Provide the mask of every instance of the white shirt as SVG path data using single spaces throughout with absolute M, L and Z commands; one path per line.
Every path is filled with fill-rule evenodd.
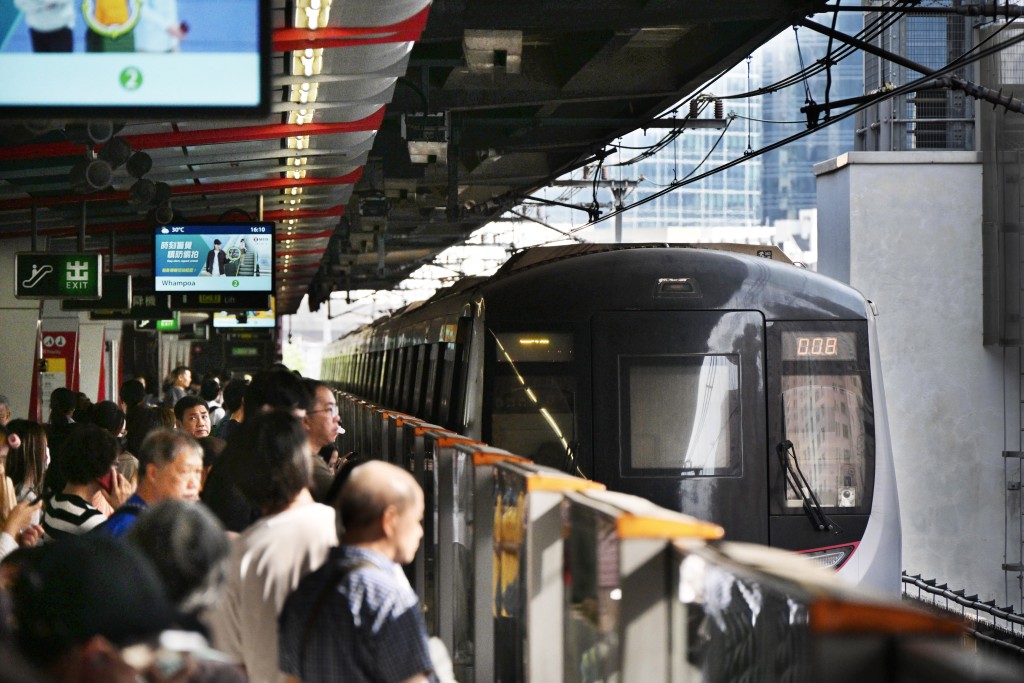
M 76 3 L 72 0 L 15 0 L 15 6 L 24 13 L 27 25 L 34 30 L 42 32 L 50 32 L 65 28 L 74 28 Z
M 139 21 L 134 30 L 135 49 L 140 52 L 165 52 L 178 51 L 180 40 L 168 32 L 168 27 L 175 27 L 179 25 L 177 6 L 177 0 L 144 0 L 140 14 Z
M 234 540 L 225 593 L 209 615 L 214 647 L 244 663 L 250 682 L 255 683 L 281 683 L 286 677 L 278 670 L 278 636 L 277 617 L 287 597 L 305 575 L 320 567 L 327 558 L 330 548 L 338 544 L 334 508 L 317 503 L 310 503 L 259 520 Z

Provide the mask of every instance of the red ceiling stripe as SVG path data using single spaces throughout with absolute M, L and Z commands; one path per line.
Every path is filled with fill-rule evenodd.
M 356 121 L 298 124 L 273 124 L 197 130 L 188 130 L 159 133 L 120 136 L 135 150 L 181 147 L 285 138 L 296 136 L 336 134 L 377 130 L 382 122 L 385 108 L 381 106 L 374 114 Z M 57 142 L 13 146 L 0 148 L 0 160 L 17 160 L 82 155 L 86 147 L 67 141 Z
M 429 11 L 429 4 L 412 17 L 392 25 L 369 27 L 327 27 L 313 30 L 309 29 L 283 28 L 273 31 L 272 44 L 274 51 L 286 51 L 310 48 L 341 47 L 381 43 L 411 42 L 419 38 L 426 24 Z
M 296 240 L 315 239 L 319 238 L 322 239 L 331 237 L 333 234 L 333 230 L 327 230 L 317 233 L 303 233 L 287 234 L 280 232 L 276 235 L 276 241 L 281 242 L 281 241 Z
M 323 254 L 326 248 L 317 248 L 319 249 L 295 250 L 278 250 L 275 255 L 279 257 L 284 256 L 295 256 L 318 255 Z
M 370 44 L 386 44 L 402 42 L 414 42 L 419 39 L 421 32 L 412 30 L 400 32 L 383 36 L 364 38 L 354 38 L 339 34 L 345 29 L 324 29 L 313 31 L 302 29 L 281 29 L 274 32 L 273 43 L 274 50 L 279 52 L 326 48 L 339 48 L 359 46 Z

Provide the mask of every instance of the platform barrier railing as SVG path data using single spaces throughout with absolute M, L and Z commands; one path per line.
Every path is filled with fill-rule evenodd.
M 1021 682 L 1021 671 L 989 657 L 974 658 L 958 646 L 966 631 L 963 620 L 928 612 L 842 583 L 833 573 L 798 555 L 767 547 L 721 541 L 722 527 L 659 507 L 639 497 L 604 490 L 602 485 L 557 471 L 350 395 L 338 395 L 344 425 L 360 448 L 362 457 L 383 457 L 411 472 L 423 488 L 426 504 L 423 543 L 408 573 L 422 603 L 429 630 L 447 645 L 461 683 L 633 681 L 677 683 L 730 683 L 735 680 L 848 683 L 879 679 L 900 683 L 970 681 Z

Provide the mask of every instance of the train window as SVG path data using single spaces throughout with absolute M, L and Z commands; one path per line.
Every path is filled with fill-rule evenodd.
M 572 333 L 493 333 L 496 344 L 498 362 L 493 373 L 489 443 L 542 464 L 575 472 L 571 454 L 575 440 L 576 380 L 572 364 Z M 522 340 L 547 340 L 547 343 L 518 343 Z
M 438 391 L 440 383 L 439 380 L 439 368 L 441 361 L 441 344 L 437 343 L 429 345 L 429 358 L 428 362 L 426 383 L 424 391 L 425 400 L 424 407 L 425 411 L 422 416 L 429 421 L 434 422 L 438 421 L 437 413 Z
M 620 370 L 624 427 L 623 444 L 629 448 L 623 459 L 623 475 L 644 476 L 668 473 L 687 476 L 738 476 L 743 472 L 740 454 L 739 357 L 735 355 L 683 355 L 679 356 L 624 356 L 620 358 Z
M 404 351 L 405 355 L 405 368 L 403 372 L 403 377 L 400 400 L 398 408 L 404 412 L 412 413 L 412 398 L 414 382 L 415 367 L 415 363 L 417 352 L 415 347 L 405 347 Z
M 450 418 L 451 396 L 458 349 L 456 343 L 447 343 L 442 345 L 442 353 L 438 391 L 437 420 L 440 425 L 450 428 Z
M 782 405 L 785 436 L 792 443 L 797 462 L 822 507 L 843 509 L 858 508 L 866 504 L 866 424 L 861 377 L 857 374 L 827 376 L 829 375 L 783 375 Z M 802 511 L 803 502 L 798 492 L 788 488 L 786 495 L 786 508 Z
M 777 403 L 779 432 L 778 441 L 789 456 L 776 464 L 777 482 L 771 505 L 774 514 L 804 514 L 805 505 L 801 492 L 794 488 L 794 479 L 798 484 L 801 474 L 807 483 L 806 488 L 829 514 L 868 514 L 873 496 L 875 444 L 866 329 L 863 323 L 779 323 L 774 343 L 781 360 Z
M 424 344 L 416 347 L 416 354 L 414 383 L 411 404 L 411 411 L 414 416 L 424 418 L 424 412 L 427 372 L 427 367 L 429 351 L 429 345 Z
M 571 362 L 573 358 L 573 339 L 571 333 L 533 332 L 517 332 L 513 333 L 495 333 L 497 357 L 498 363 L 541 362 Z

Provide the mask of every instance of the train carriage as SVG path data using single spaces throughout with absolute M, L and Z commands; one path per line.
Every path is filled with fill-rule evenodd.
M 722 524 L 729 538 L 804 552 L 853 581 L 899 592 L 900 527 L 891 452 L 877 354 L 873 306 L 852 288 L 789 263 L 777 249 L 751 247 L 588 244 L 530 249 L 516 255 L 492 277 L 467 280 L 334 342 L 325 355 L 323 376 L 341 389 L 536 461 L 602 482 L 611 489 L 640 495 L 660 505 Z

